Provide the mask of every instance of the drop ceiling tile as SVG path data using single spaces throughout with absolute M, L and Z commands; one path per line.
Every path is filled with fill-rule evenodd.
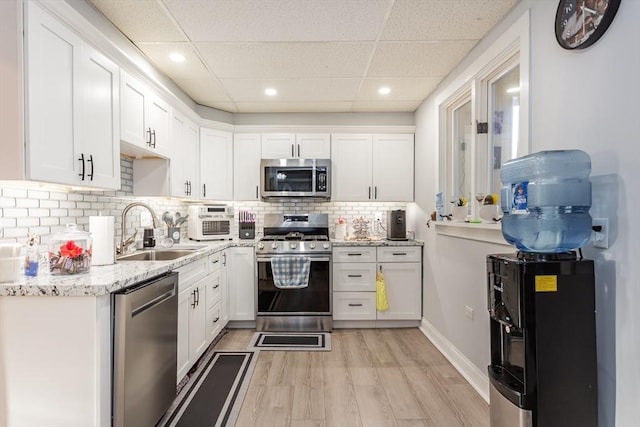
M 519 0 L 446 0 L 396 0 L 380 40 L 391 40 L 395 41 L 410 40 L 480 40 Z
M 217 77 L 222 78 L 298 78 L 321 77 L 362 77 L 373 47 L 373 43 L 216 43 L 197 43 L 196 47 L 202 55 L 204 60 Z
M 367 101 L 404 100 L 424 100 L 436 87 L 442 79 L 441 77 L 407 77 L 403 78 L 383 78 L 365 79 L 359 92 L 356 99 L 358 101 Z M 391 88 L 391 92 L 387 95 L 382 95 L 377 92 L 383 86 Z
M 423 101 L 359 101 L 352 104 L 352 112 L 414 112 Z
M 284 102 L 237 102 L 239 111 L 243 113 L 285 113 L 308 112 L 316 113 L 351 112 L 351 102 L 294 102 L 290 103 Z
M 157 0 L 89 0 L 93 5 L 123 33 L 134 42 L 156 41 L 187 41 L 180 30 L 167 15 Z
M 213 102 L 228 102 L 232 101 L 229 97 L 224 87 L 216 79 L 198 79 L 192 80 L 178 79 L 174 82 L 183 89 L 193 100 L 202 105 L 207 105 Z
M 423 76 L 442 77 L 449 73 L 453 67 L 458 64 L 476 43 L 476 41 L 443 41 L 441 42 L 389 42 L 379 43 L 368 73 L 367 77 L 382 77 Z
M 189 43 L 138 43 L 138 47 L 142 50 L 144 54 L 170 77 L 174 80 L 179 79 L 195 79 L 212 78 L 211 73 L 207 70 L 202 62 Z M 173 52 L 182 53 L 185 57 L 185 61 L 181 63 L 174 62 L 168 57 Z
M 234 79 L 221 79 L 221 82 L 233 100 L 239 102 L 266 102 L 272 100 L 272 102 L 306 102 L 311 100 L 320 102 L 335 101 L 350 101 L 354 99 L 360 82 L 360 79 L 301 79 L 279 80 L 256 80 Z M 279 92 L 275 97 L 271 98 L 264 94 L 264 90 L 268 87 L 273 87 Z
M 392 0 L 267 0 L 194 0 L 190 1 L 178 0 L 164 0 L 165 4 L 178 21 L 192 41 L 328 41 L 351 40 L 375 40 L 380 30 Z

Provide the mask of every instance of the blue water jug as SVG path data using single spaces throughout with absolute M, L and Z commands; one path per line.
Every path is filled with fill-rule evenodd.
M 501 207 L 504 215 L 502 219 L 502 233 L 506 241 L 522 251 L 546 253 L 555 253 L 564 252 L 581 247 L 589 240 L 592 228 L 592 219 L 589 213 L 591 205 L 591 184 L 589 178 L 591 163 L 589 155 L 581 150 L 557 150 L 540 152 L 507 161 L 502 167 L 501 174 L 502 187 L 501 192 Z

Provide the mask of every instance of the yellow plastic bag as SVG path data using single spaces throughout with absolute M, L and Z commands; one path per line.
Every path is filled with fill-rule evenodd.
M 380 270 L 376 274 L 376 307 L 378 311 L 386 311 L 388 308 L 388 303 L 386 290 L 386 286 L 384 274 Z

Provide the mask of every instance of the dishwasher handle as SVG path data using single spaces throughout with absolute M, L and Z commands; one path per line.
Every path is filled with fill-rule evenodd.
M 172 289 L 160 295 L 149 301 L 144 303 L 137 307 L 131 309 L 131 316 L 134 317 L 161 304 L 165 301 L 175 296 L 175 289 Z

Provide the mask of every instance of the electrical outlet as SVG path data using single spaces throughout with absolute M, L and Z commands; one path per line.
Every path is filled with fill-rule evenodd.
M 152 218 L 150 213 L 146 211 L 141 211 L 140 214 L 140 226 L 143 227 L 152 227 L 153 223 Z
M 607 249 L 609 244 L 608 239 L 608 232 L 609 226 L 607 218 L 593 218 L 593 227 L 600 227 L 600 231 L 593 231 L 592 235 L 593 247 Z
M 468 306 L 465 306 L 465 316 L 469 318 L 469 319 L 473 319 L 474 317 L 474 309 Z
M 376 222 L 381 221 L 382 221 L 382 212 L 375 212 L 374 217 L 374 218 Z

